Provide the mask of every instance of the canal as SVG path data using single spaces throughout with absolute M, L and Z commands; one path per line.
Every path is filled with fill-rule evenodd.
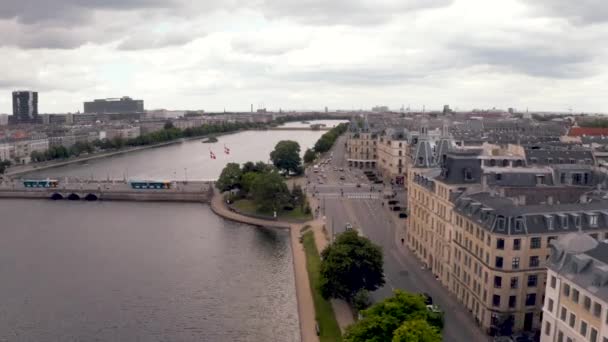
M 292 259 L 288 233 L 280 231 L 256 228 L 224 220 L 214 215 L 205 204 L 13 200 L 0 200 L 0 275 L 0 295 L 3 299 L 0 309 L 0 341 L 274 341 L 281 342 L 300 341 Z M 313 145 L 324 131 L 247 131 L 220 137 L 216 144 L 203 144 L 198 140 L 90 162 L 86 164 L 51 169 L 29 177 L 162 178 L 216 179 L 226 162 L 267 161 L 269 153 L 277 142 L 284 139 L 297 140 L 304 149 Z M 215 160 L 209 159 L 209 148 L 218 156 Z M 224 145 L 230 149 L 230 154 L 223 154 Z

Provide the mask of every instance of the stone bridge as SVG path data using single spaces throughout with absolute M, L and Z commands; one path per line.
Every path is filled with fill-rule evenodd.
M 98 200 L 129 201 L 161 201 L 184 202 L 210 202 L 214 189 L 212 181 L 167 181 L 168 188 L 160 189 L 136 189 L 128 182 L 123 180 L 103 181 L 89 180 L 67 181 L 60 181 L 56 187 L 26 187 L 22 181 L 18 180 L 0 182 L 0 198 L 34 198 L 60 200 L 81 200 L 94 201 Z

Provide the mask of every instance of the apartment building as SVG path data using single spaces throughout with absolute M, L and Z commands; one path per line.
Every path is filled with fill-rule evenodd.
M 547 277 L 541 334 L 541 342 L 571 342 L 578 341 L 601 342 L 608 342 L 608 243 L 598 241 L 583 232 L 577 232 L 568 234 L 551 243 L 551 255 L 547 263 Z M 608 224 L 607 213 L 597 213 L 598 224 Z
M 346 152 L 347 154 L 347 161 L 350 166 L 364 168 L 375 168 L 377 161 L 377 133 L 371 131 L 369 123 L 366 116 L 361 127 L 357 127 L 355 124 L 351 124 L 351 128 L 348 133 Z
M 395 184 L 404 185 L 406 169 L 407 151 L 409 146 L 404 129 L 397 131 L 398 130 L 389 129 L 386 134 L 379 136 L 376 146 L 377 154 L 377 168 L 384 178 L 390 179 L 391 182 Z
M 456 295 L 459 301 L 466 306 L 483 329 L 492 334 L 508 334 L 512 331 L 533 331 L 540 328 L 546 273 L 545 262 L 549 256 L 550 244 L 554 239 L 577 230 L 590 231 L 596 239 L 608 238 L 608 222 L 599 219 L 603 212 L 608 212 L 608 201 L 596 198 L 592 201 L 587 200 L 599 180 L 590 168 L 582 178 L 588 183 L 572 185 L 565 175 L 570 175 L 567 170 L 548 167 L 527 167 L 525 156 L 517 153 L 517 149 L 503 149 L 487 144 L 478 149 L 451 150 L 438 154 L 442 147 L 433 148 L 424 134 L 420 138 L 408 176 L 408 202 L 410 214 L 407 223 L 407 230 L 402 233 L 409 247 L 447 289 Z

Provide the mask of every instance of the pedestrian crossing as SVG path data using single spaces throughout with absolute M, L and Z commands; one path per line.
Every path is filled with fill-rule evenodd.
M 379 199 L 380 197 L 380 193 L 358 192 L 356 193 L 344 193 L 343 195 L 340 193 L 319 193 L 318 196 L 320 198 L 334 198 L 357 199 Z

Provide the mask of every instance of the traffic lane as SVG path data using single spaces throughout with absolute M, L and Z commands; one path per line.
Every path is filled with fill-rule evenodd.
M 384 219 L 389 213 L 386 209 L 382 210 L 377 204 L 370 201 L 350 201 L 353 207 L 352 213 L 356 213 L 358 222 L 366 236 L 376 243 L 383 247 L 384 261 L 384 268 L 386 280 L 386 285 L 374 293 L 375 299 L 383 299 L 392 295 L 393 290 L 397 288 L 416 293 L 429 293 L 433 298 L 435 303 L 442 307 L 445 312 L 446 324 L 444 330 L 444 336 L 450 341 L 482 341 L 487 338 L 475 324 L 472 318 L 463 306 L 459 304 L 437 280 L 429 270 L 423 268 L 416 258 L 409 252 L 406 258 L 401 255 L 396 246 L 393 221 Z

